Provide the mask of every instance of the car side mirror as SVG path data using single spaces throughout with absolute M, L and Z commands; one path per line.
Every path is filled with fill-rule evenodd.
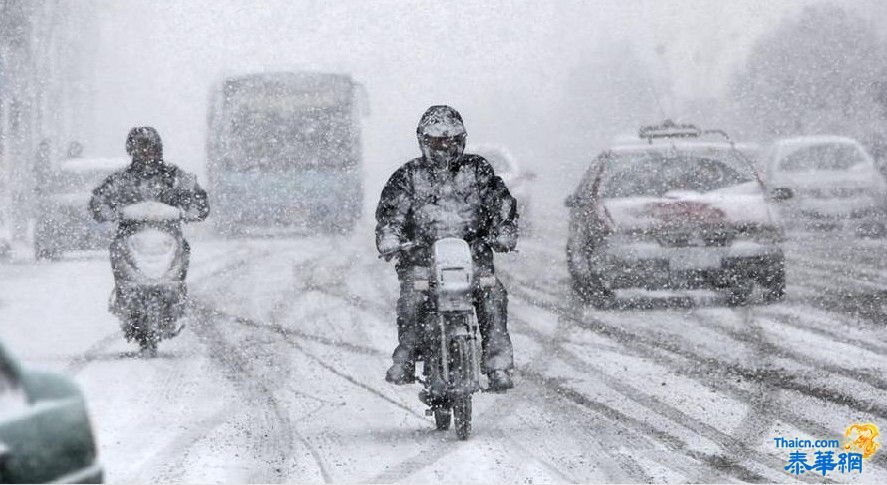
M 794 198 L 794 193 L 792 189 L 787 187 L 778 187 L 770 190 L 770 199 L 774 201 L 779 202 L 785 201 Z

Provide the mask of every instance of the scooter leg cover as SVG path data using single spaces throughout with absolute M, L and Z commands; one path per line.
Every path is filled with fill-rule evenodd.
M 507 326 L 507 312 L 508 298 L 506 289 L 497 278 L 493 286 L 477 290 L 475 302 L 482 339 L 483 353 L 483 371 L 486 373 L 497 370 L 510 371 L 513 367 L 513 348 Z
M 112 241 L 109 248 L 109 252 L 112 270 L 116 282 L 117 281 L 125 277 L 126 273 L 124 257 L 124 247 L 123 249 L 124 240 L 119 237 L 115 237 Z

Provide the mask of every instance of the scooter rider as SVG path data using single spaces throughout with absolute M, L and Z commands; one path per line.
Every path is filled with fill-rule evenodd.
M 148 201 L 154 201 L 179 208 L 183 222 L 202 221 L 209 215 L 209 208 L 206 192 L 200 187 L 195 176 L 182 170 L 174 165 L 164 161 L 162 142 L 158 132 L 152 127 L 135 127 L 130 130 L 126 140 L 126 150 L 133 160 L 127 168 L 109 175 L 94 191 L 88 206 L 96 222 L 117 222 L 117 231 L 110 247 L 112 270 L 117 282 L 123 276 L 122 253 L 121 245 L 124 236 L 127 232 L 129 223 L 120 213 L 126 206 Z M 190 247 L 185 240 L 183 246 L 186 264 L 182 265 L 181 281 L 184 281 Z
M 420 313 L 426 295 L 414 288 L 413 277 L 430 266 L 430 246 L 438 235 L 461 237 L 470 243 L 477 274 L 494 275 L 493 253 L 514 250 L 517 240 L 517 218 L 516 203 L 501 178 L 495 175 L 491 166 L 483 157 L 464 153 L 466 134 L 461 115 L 450 106 L 432 106 L 423 115 L 416 130 L 422 156 L 406 163 L 393 174 L 384 187 L 376 213 L 376 243 L 380 253 L 387 254 L 410 242 L 416 245 L 399 253 L 396 268 L 400 285 L 397 320 L 399 343 L 393 354 L 393 364 L 386 373 L 386 380 L 395 384 L 406 384 L 414 381 L 416 353 L 421 341 Z M 511 375 L 513 367 L 512 346 L 507 328 L 507 292 L 499 280 L 495 279 L 493 285 L 476 290 L 475 303 L 483 344 L 482 370 L 488 375 L 491 390 L 503 391 L 513 387 Z

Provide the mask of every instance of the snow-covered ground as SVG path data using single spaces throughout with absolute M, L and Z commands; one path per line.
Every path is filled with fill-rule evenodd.
M 194 303 L 186 318 L 187 331 L 162 345 L 157 359 L 137 358 L 106 308 L 112 280 L 105 253 L 82 253 L 56 263 L 34 263 L 25 258 L 0 266 L 0 337 L 28 366 L 58 370 L 74 377 L 87 396 L 109 482 L 187 481 L 192 482 L 536 482 L 793 481 L 784 470 L 788 452 L 774 448 L 774 436 L 840 439 L 850 423 L 871 421 L 887 428 L 887 306 L 887 242 L 811 234 L 795 234 L 787 244 L 789 293 L 785 303 L 728 310 L 712 295 L 674 307 L 654 303 L 612 311 L 595 311 L 570 302 L 561 235 L 547 235 L 553 243 L 523 240 L 520 253 L 498 258 L 501 275 L 510 293 L 510 323 L 517 361 L 516 389 L 504 395 L 482 394 L 475 396 L 474 431 L 468 442 L 458 441 L 452 432 L 438 433 L 416 397 L 418 386 L 394 387 L 382 380 L 396 339 L 393 309 L 398 290 L 393 269 L 374 255 L 368 226 L 349 237 L 302 237 L 192 241 L 193 255 L 189 279 Z M 881 451 L 865 463 L 864 474 L 829 474 L 834 481 L 887 481 L 887 454 Z M 812 472 L 801 478 L 817 481 Z

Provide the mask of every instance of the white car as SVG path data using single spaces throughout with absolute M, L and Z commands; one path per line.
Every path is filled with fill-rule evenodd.
M 496 174 L 501 177 L 512 195 L 517 200 L 521 230 L 529 229 L 529 217 L 532 183 L 536 178 L 536 174 L 530 171 L 522 170 L 510 152 L 503 146 L 491 144 L 478 144 L 466 148 L 465 152 L 482 156 L 491 164 Z
M 567 257 L 574 290 L 579 297 L 597 306 L 607 306 L 619 289 L 640 288 L 649 290 L 672 289 L 720 289 L 726 291 L 728 305 L 746 304 L 755 283 L 763 288 L 765 302 L 781 301 L 785 292 L 785 277 L 781 230 L 772 209 L 772 202 L 792 197 L 790 191 L 780 189 L 768 194 L 748 157 L 729 142 L 710 142 L 698 140 L 705 132 L 691 125 L 678 125 L 668 122 L 660 126 L 646 128 L 650 141 L 610 147 L 596 158 L 566 204 L 571 209 Z
M 11 235 L 10 230 L 5 218 L 2 210 L 0 210 L 0 259 L 8 258 L 11 253 Z
M 34 239 L 35 253 L 37 259 L 56 259 L 63 251 L 70 250 L 106 248 L 110 242 L 113 229 L 112 224 L 95 222 L 88 210 L 88 204 L 93 190 L 110 174 L 129 165 L 129 158 L 75 158 L 61 161 L 51 173 L 49 179 L 41 189 Z
M 872 157 L 858 141 L 850 138 L 835 136 L 806 136 L 779 140 L 774 143 L 767 152 L 765 180 L 769 185 L 791 188 L 795 194 L 794 200 L 781 206 L 782 219 L 796 227 L 852 231 L 861 236 L 883 236 L 887 224 L 887 183 L 877 169 Z

